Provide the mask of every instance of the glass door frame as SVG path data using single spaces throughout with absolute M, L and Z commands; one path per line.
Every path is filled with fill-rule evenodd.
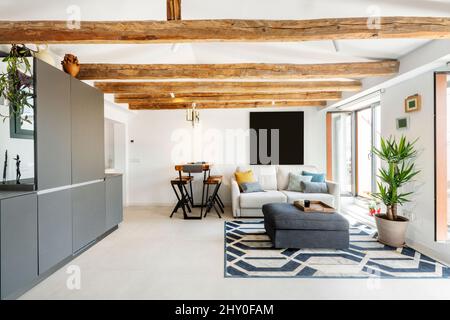
M 351 118 L 351 141 L 350 139 L 351 147 L 351 188 L 350 193 L 344 193 L 343 195 L 342 191 L 340 197 L 353 197 L 355 193 L 355 154 L 356 156 L 355 149 L 355 130 L 356 132 L 355 123 L 355 112 L 353 111 L 347 111 L 341 110 L 343 111 L 333 111 L 329 113 L 334 114 L 346 114 L 350 116 Z M 333 162 L 335 161 L 334 157 L 334 153 L 333 152 L 333 157 L 331 161 Z M 329 143 L 333 143 L 334 138 L 333 137 Z M 333 126 L 332 132 L 334 133 L 334 128 Z M 332 120 L 332 125 L 334 125 L 334 123 Z
M 377 101 L 367 106 L 360 108 L 356 110 L 348 110 L 332 111 L 329 113 L 344 113 L 351 114 L 352 120 L 351 119 L 352 126 L 351 130 L 352 134 L 351 144 L 352 156 L 351 155 L 352 161 L 352 196 L 359 199 L 363 200 L 367 200 L 367 197 L 364 197 L 358 194 L 358 136 L 357 138 L 358 127 L 357 112 L 364 110 L 371 109 L 371 116 L 372 120 L 371 127 L 371 145 L 372 147 L 376 145 L 376 132 L 379 119 L 377 119 L 376 114 L 376 107 L 381 108 L 381 101 Z M 376 159 L 371 151 L 370 155 L 371 161 L 371 192 L 377 192 L 377 166 Z
M 434 191 L 435 239 L 436 242 L 449 242 L 448 221 L 448 207 L 450 204 L 448 200 L 448 175 L 447 144 L 447 118 L 450 111 L 448 107 L 447 94 L 449 85 L 450 71 L 436 71 L 434 74 Z M 441 98 L 441 94 L 445 95 L 444 101 Z M 442 74 L 446 76 L 444 80 Z

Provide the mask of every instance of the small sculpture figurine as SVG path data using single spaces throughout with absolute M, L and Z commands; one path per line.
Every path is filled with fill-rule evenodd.
M 6 184 L 7 174 L 8 155 L 8 151 L 6 149 L 5 153 L 5 157 L 3 171 L 3 184 Z
M 19 184 L 20 184 L 21 173 L 20 170 L 20 163 L 21 163 L 19 155 L 17 155 L 16 158 L 12 159 L 16 161 L 16 183 Z

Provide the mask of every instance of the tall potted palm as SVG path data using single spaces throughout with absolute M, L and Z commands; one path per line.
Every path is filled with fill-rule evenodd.
M 416 140 L 411 142 L 407 140 L 403 135 L 398 142 L 395 138 L 381 139 L 380 148 L 374 148 L 372 152 L 386 164 L 379 169 L 378 176 L 381 181 L 377 181 L 379 192 L 373 194 L 374 197 L 382 201 L 386 207 L 386 213 L 374 215 L 378 231 L 378 240 L 382 243 L 395 247 L 399 247 L 404 246 L 407 227 L 409 222 L 408 218 L 397 215 L 397 206 L 411 201 L 412 192 L 402 192 L 401 187 L 411 181 L 420 171 L 415 168 L 414 160 L 417 155 L 417 151 L 415 147 Z

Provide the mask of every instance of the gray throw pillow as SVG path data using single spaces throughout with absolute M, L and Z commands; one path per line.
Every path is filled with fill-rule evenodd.
M 301 183 L 303 190 L 304 193 L 328 193 L 328 187 L 326 183 L 324 182 L 301 182 Z
M 245 182 L 240 184 L 241 189 L 243 193 L 262 192 L 264 192 L 259 183 L 260 182 Z
M 289 191 L 294 191 L 301 192 L 303 191 L 301 183 L 302 181 L 305 182 L 309 182 L 312 180 L 312 176 L 304 176 L 299 173 L 300 174 L 293 173 L 289 173 L 289 183 L 287 189 Z

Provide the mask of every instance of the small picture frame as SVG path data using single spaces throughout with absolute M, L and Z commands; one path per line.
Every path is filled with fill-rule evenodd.
M 419 94 L 415 94 L 415 95 L 410 96 L 405 99 L 405 112 L 415 112 L 420 110 L 421 108 L 421 97 Z
M 397 130 L 405 130 L 409 128 L 409 117 L 404 117 L 400 118 L 397 118 L 396 121 L 396 126 Z

